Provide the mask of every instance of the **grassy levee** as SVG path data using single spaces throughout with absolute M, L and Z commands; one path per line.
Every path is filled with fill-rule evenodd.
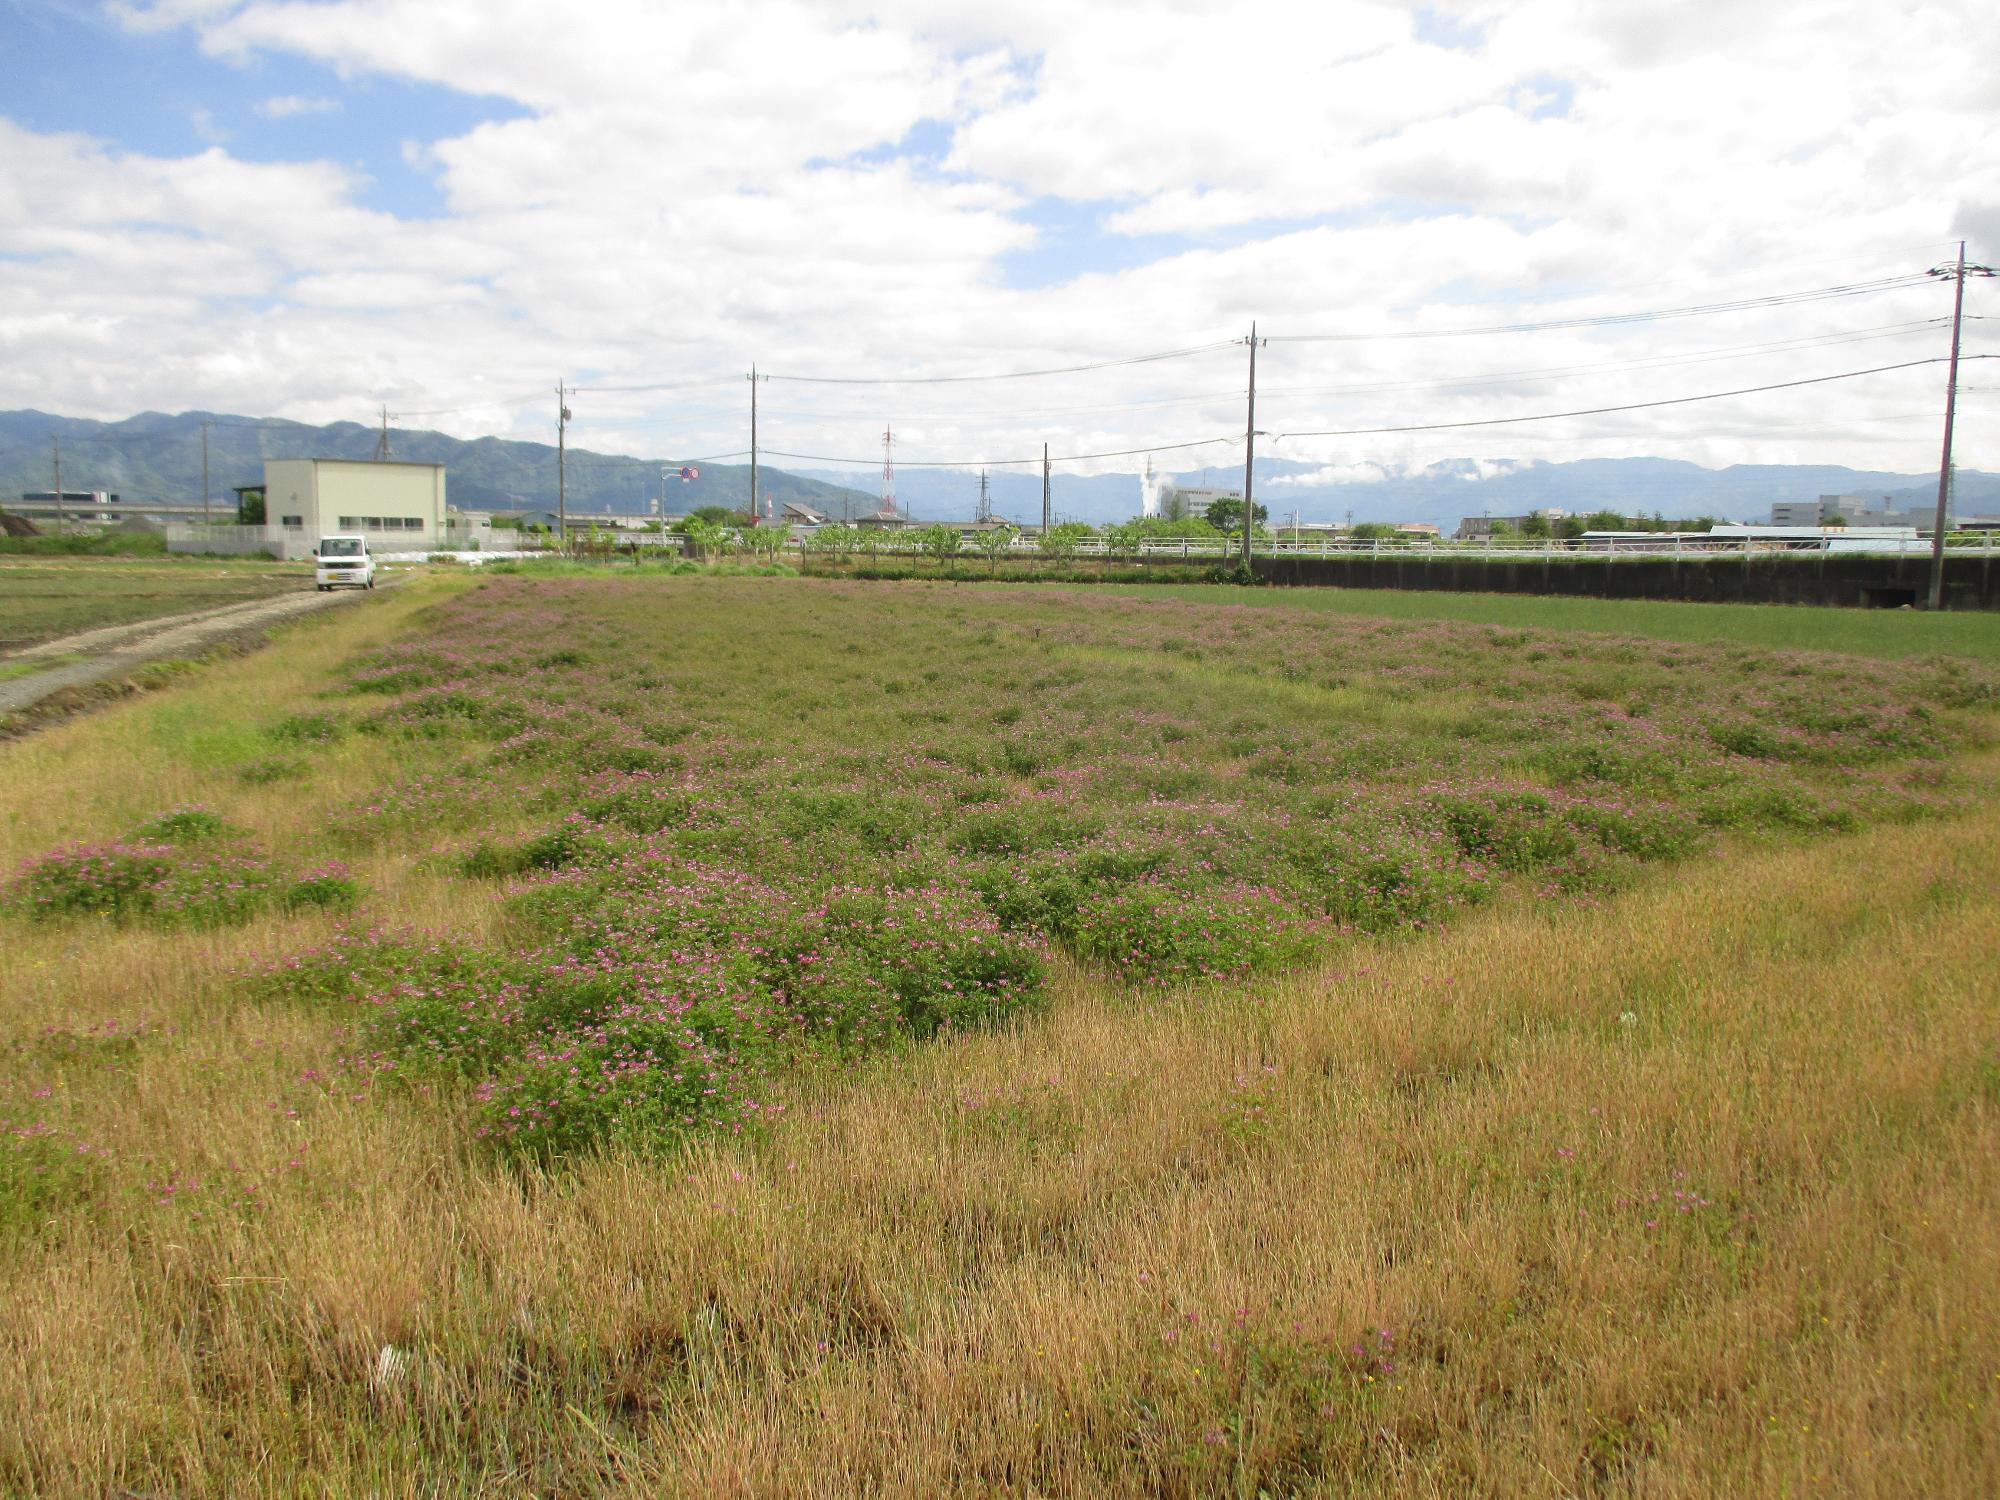
M 27 1495 L 1298 1494 L 1989 1494 L 2000 1488 L 2000 928 L 2000 762 L 1961 753 L 1935 798 L 1931 757 L 1876 766 L 1855 835 L 1721 834 L 1714 857 L 1634 868 L 1619 894 L 1570 896 L 1515 880 L 1441 931 L 1331 940 L 1321 962 L 1204 987 L 1132 987 L 1053 955 L 1046 1005 L 1002 1026 L 787 1071 L 758 1131 L 544 1160 L 487 1149 L 467 1090 L 392 1069 L 367 1027 L 414 979 L 348 1005 L 300 1003 L 244 980 L 335 930 L 335 916 L 274 911 L 246 925 L 167 927 L 85 920 L 0 926 L 0 1491 Z M 1072 693 L 1050 736 L 1110 721 L 1087 753 L 1108 765 L 1148 722 L 1120 694 L 1165 695 L 1177 772 L 1195 766 L 1215 808 L 1305 794 L 1255 772 L 1268 733 L 1330 724 L 1328 747 L 1437 745 L 1505 767 L 1603 699 L 1600 676 L 1668 732 L 1733 659 L 1600 659 L 1435 632 L 1414 641 L 1434 668 L 1454 650 L 1535 651 L 1534 679 L 1575 688 L 1509 738 L 1463 676 L 1382 698 L 1354 662 L 1388 647 L 1364 632 L 1338 637 L 1342 678 L 1235 672 L 1223 643 L 1142 654 L 1141 620 L 1014 594 L 946 634 L 968 591 L 893 591 L 896 689 L 868 702 L 844 652 L 801 656 L 818 675 L 776 677 L 768 654 L 702 664 L 786 615 L 874 622 L 877 594 L 776 580 L 661 582 L 678 593 L 617 595 L 630 622 L 683 606 L 654 661 L 633 661 L 635 635 L 601 646 L 639 713 L 678 693 L 730 766 L 815 752 L 826 723 L 862 725 L 864 764 L 893 732 L 948 750 L 975 720 L 958 699 L 914 697 L 919 666 L 986 661 L 1049 629 L 1040 698 Z M 283 631 L 274 645 L 153 696 L 0 748 L 4 865 L 205 801 L 277 859 L 307 859 L 386 786 L 455 761 L 464 741 L 353 730 L 299 747 L 300 723 L 357 701 L 322 697 L 379 647 L 444 647 L 477 582 L 442 576 Z M 342 845 L 365 887 L 364 921 L 506 946 L 521 941 L 502 889 L 462 874 L 466 838 L 542 827 L 574 780 L 566 740 L 549 779 L 509 761 L 533 796 L 488 783 L 475 820 L 422 816 Z M 712 798 L 745 821 L 784 787 L 710 774 Z M 1755 762 L 1824 798 L 1854 792 L 1845 768 Z M 982 772 L 1006 796 L 1069 771 Z M 520 598 L 495 580 L 479 620 L 499 628 Z M 964 691 L 982 715 L 1009 701 L 982 677 Z M 1200 732 L 1226 700 L 1244 743 Z M 588 680 L 589 661 L 544 668 L 556 686 Z

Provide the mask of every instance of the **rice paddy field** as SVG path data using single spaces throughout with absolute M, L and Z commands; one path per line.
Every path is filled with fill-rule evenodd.
M 141 700 L 0 747 L 0 1490 L 27 1495 L 711 1495 L 1988 1494 L 2000 1488 L 2000 854 L 2000 670 L 1979 650 L 1808 652 L 1758 641 L 1764 615 L 1697 641 L 1605 603 L 1579 628 L 1341 609 L 1288 594 L 532 572 L 419 580 Z
M 307 587 L 310 570 L 264 560 L 244 561 L 186 558 L 127 559 L 0 556 L 0 660 L 12 651 L 71 634 L 254 600 Z

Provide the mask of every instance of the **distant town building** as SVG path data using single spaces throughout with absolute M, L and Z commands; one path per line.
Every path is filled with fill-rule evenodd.
M 1818 527 L 1832 525 L 1852 527 L 1915 527 L 1927 533 L 1931 530 L 1935 519 L 1935 505 L 1899 509 L 1891 496 L 1854 493 L 1819 496 L 1815 501 L 1783 502 L 1772 504 L 1770 525 L 1785 527 Z
M 1185 503 L 1187 515 L 1200 516 L 1211 504 L 1225 500 L 1241 503 L 1242 495 L 1241 489 L 1210 488 L 1175 486 L 1175 493 L 1179 502 Z
M 1457 540 L 1489 540 L 1493 535 L 1496 527 L 1505 527 L 1518 534 L 1536 514 L 1553 523 L 1565 517 L 1567 513 L 1559 509 L 1547 509 L 1538 512 L 1517 516 L 1486 516 L 1462 518 L 1454 534 Z

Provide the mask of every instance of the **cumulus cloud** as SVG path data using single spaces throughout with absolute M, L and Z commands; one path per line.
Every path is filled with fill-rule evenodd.
M 1287 434 L 1282 453 L 1360 479 L 1463 453 L 1477 430 L 1318 439 L 1298 433 L 1467 422 L 1775 381 L 1940 353 L 1935 287 L 1694 320 L 1476 339 L 1371 338 L 1690 304 L 1872 277 L 1941 260 L 1951 233 L 1994 234 L 2000 179 L 1988 58 L 2000 53 L 2000 11 L 1952 0 L 1890 10 L 1837 1 L 1470 0 L 1417 15 L 1403 3 L 1143 0 L 1116 9 L 1020 0 L 972 11 L 935 0 L 884 0 L 868 17 L 804 0 L 619 0 L 563 11 L 525 0 L 162 0 L 118 9 L 134 29 L 187 28 L 211 57 L 253 79 L 270 58 L 314 66 L 355 84 L 391 78 L 509 102 L 513 116 L 404 145 L 402 164 L 434 180 L 442 208 L 418 220 L 366 208 L 368 180 L 352 162 L 245 160 L 220 147 L 181 157 L 0 122 L 0 243 L 20 293 L 0 313 L 0 402 L 97 413 L 198 405 L 350 417 L 381 400 L 477 410 L 484 430 L 543 436 L 543 387 L 567 375 L 590 443 L 695 453 L 741 448 L 746 367 L 793 374 L 936 373 L 1052 367 L 1164 347 L 1216 345 L 1184 360 L 992 386 L 771 387 L 765 441 L 801 452 L 866 456 L 887 419 L 935 456 L 1005 458 L 1219 439 L 1184 462 L 1227 462 L 1241 428 L 1246 332 L 1341 335 L 1261 351 L 1259 426 Z M 1827 460 L 1916 470 L 1933 460 L 1941 374 L 1926 368 L 1724 404 L 1506 429 L 1538 458 L 1657 450 L 1706 462 Z M 257 112 L 274 120 L 343 102 L 335 90 L 265 97 Z M 1964 424 L 1966 464 L 2000 465 L 1977 420 Z M 915 131 L 940 154 L 902 152 Z

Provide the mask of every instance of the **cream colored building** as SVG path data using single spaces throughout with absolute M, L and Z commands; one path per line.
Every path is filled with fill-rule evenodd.
M 374 551 L 439 547 L 448 534 L 445 465 L 389 461 L 306 458 L 265 461 L 265 521 L 271 539 L 284 542 L 289 555 L 299 543 L 305 551 L 323 535 L 355 532 L 367 536 Z

